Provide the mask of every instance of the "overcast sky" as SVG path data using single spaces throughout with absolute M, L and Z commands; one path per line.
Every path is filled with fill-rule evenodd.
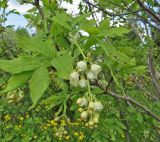
M 10 14 L 7 18 L 8 19 L 6 23 L 6 25 L 15 25 L 15 27 L 22 26 L 20 27 L 25 27 L 27 24 L 27 20 L 21 15 L 14 14 Z M 8 5 L 8 10 L 11 10 L 15 9 L 22 14 L 25 14 L 27 10 L 28 10 L 33 7 L 30 5 L 24 5 L 22 6 L 17 3 L 16 0 L 9 0 Z
M 8 10 L 11 10 L 15 9 L 19 12 L 21 13 L 22 15 L 13 14 L 10 14 L 8 17 L 8 21 L 7 19 L 6 25 L 15 25 L 15 28 L 19 27 L 17 26 L 25 27 L 27 24 L 27 20 L 22 16 L 24 14 L 25 14 L 28 12 L 26 11 L 32 8 L 32 5 L 28 4 L 21 5 L 17 2 L 15 1 L 17 0 L 9 0 L 8 5 L 8 7 L 9 5 Z M 68 10 L 68 13 L 76 14 L 78 11 L 78 5 L 80 1 L 81 0 L 74 0 L 73 4 L 67 4 L 66 2 L 61 5 Z

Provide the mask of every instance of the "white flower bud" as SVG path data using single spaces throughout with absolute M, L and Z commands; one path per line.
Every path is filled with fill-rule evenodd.
M 89 114 L 93 114 L 93 110 L 89 109 L 88 112 Z
M 23 99 L 24 95 L 20 94 L 19 95 L 17 99 L 19 101 L 21 101 Z
M 97 75 L 95 74 L 91 71 L 90 70 L 87 74 L 87 78 L 91 80 L 97 79 Z
M 68 134 L 68 133 L 65 129 L 64 134 Z
M 89 122 L 85 123 L 85 126 L 88 127 L 88 123 Z
M 89 109 L 94 109 L 95 105 L 94 102 L 90 102 L 89 105 Z
M 100 114 L 96 113 L 93 118 L 94 123 L 98 123 L 99 121 L 99 115 Z
M 58 137 L 60 134 L 59 132 L 56 132 L 55 135 L 56 136 Z
M 79 98 L 78 97 L 77 102 L 78 105 L 82 103 L 83 99 L 84 98 Z
M 70 79 L 70 84 L 75 87 L 79 86 L 78 85 L 79 79 L 79 73 L 77 72 L 73 72 L 70 74 L 69 81 Z
M 97 75 L 98 75 L 101 70 L 101 67 L 100 66 L 96 64 L 92 64 L 91 67 L 91 71 Z
M 8 93 L 7 95 L 7 99 L 14 99 L 16 96 L 16 94 L 14 93 Z
M 97 63 L 102 63 L 103 61 L 101 57 L 100 56 L 97 60 L 96 59 Z
M 95 101 L 95 103 L 94 110 L 97 111 L 101 111 L 103 108 L 103 106 L 100 101 Z
M 81 119 L 83 120 L 87 119 L 88 115 L 88 112 L 87 111 L 83 111 L 81 114 Z
M 70 81 L 70 85 L 74 86 L 72 87 L 77 87 L 78 85 L 78 81 Z
M 9 100 L 8 103 L 13 103 L 14 101 L 13 100 Z
M 80 107 L 87 106 L 88 102 L 86 98 L 82 98 L 82 101 L 79 105 Z
M 87 82 L 86 79 L 82 78 L 79 82 L 79 86 L 82 88 L 86 87 Z
M 94 123 L 96 123 L 96 125 L 99 121 L 99 119 L 97 118 L 93 118 Z
M 79 73 L 75 71 L 76 72 L 72 72 L 70 75 L 70 79 L 73 80 L 79 80 Z
M 82 61 L 80 61 L 77 63 L 77 67 L 79 71 L 82 71 L 86 69 L 87 67 L 87 66 L 86 62 Z
M 91 120 L 88 122 L 89 126 L 93 126 L 94 124 L 95 123 Z
M 79 108 L 78 111 L 81 112 L 83 111 L 83 108 Z

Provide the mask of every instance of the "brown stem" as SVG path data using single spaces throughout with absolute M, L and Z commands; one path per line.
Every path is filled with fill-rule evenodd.
M 45 19 L 45 15 L 39 4 L 39 0 L 35 0 L 35 5 L 37 8 L 39 12 L 43 19 Z
M 148 67 L 150 72 L 151 78 L 152 76 L 152 81 L 154 85 L 155 91 L 156 89 L 157 97 L 160 98 L 160 85 L 158 84 L 158 80 L 156 75 L 156 71 L 154 66 L 152 52 L 151 48 L 149 48 L 148 59 Z
M 125 120 L 125 112 L 121 109 L 119 109 L 120 113 L 120 116 L 122 120 L 122 123 L 125 125 L 126 129 L 124 130 L 126 141 L 127 142 L 131 142 L 130 138 L 129 129 L 129 124 L 127 120 Z
M 135 84 L 138 88 L 146 93 L 149 97 L 150 98 L 154 101 L 158 101 L 159 100 L 158 97 L 157 97 L 148 91 L 147 91 L 146 87 L 144 88 L 139 81 L 139 79 L 138 81 L 134 75 L 134 79 L 133 79 L 135 83 Z
M 106 88 L 106 90 L 108 90 L 110 86 L 114 79 L 113 80 L 113 75 L 110 79 Z
M 160 85 L 158 81 L 157 74 L 156 76 L 156 71 L 153 59 L 154 59 L 153 56 L 152 49 L 152 45 L 148 29 L 146 24 L 145 23 L 145 28 L 147 36 L 147 41 L 146 39 L 149 48 L 148 53 L 148 67 L 150 72 L 150 76 L 151 74 L 153 84 L 158 98 L 160 99 Z
M 159 16 L 150 9 L 144 5 L 144 3 L 140 0 L 136 0 L 140 7 L 144 9 L 147 13 L 153 17 L 155 17 L 153 18 L 157 20 L 156 21 L 160 22 L 160 16 Z
M 138 13 L 133 13 L 136 17 L 137 15 L 137 19 L 138 17 L 143 23 L 147 23 L 148 24 L 152 27 L 160 31 L 160 27 L 156 26 L 156 24 L 152 24 L 152 22 L 149 22 L 148 19 L 145 18 Z M 129 6 L 128 8 L 128 3 L 127 3 L 123 0 L 122 1 L 122 3 L 126 6 L 129 11 L 133 11 Z
M 90 4 L 89 0 L 84 0 L 84 2 L 88 5 L 89 9 L 90 13 L 91 11 L 92 17 L 95 21 L 96 19 L 93 12 L 92 13 L 92 8 Z
M 128 96 L 122 96 L 115 93 L 109 90 L 106 90 L 105 87 L 101 86 L 102 85 L 97 82 L 93 82 L 91 83 L 97 86 L 101 89 L 106 93 L 114 98 L 119 99 L 124 101 L 129 102 L 134 105 L 140 108 L 149 116 L 150 116 L 156 120 L 160 122 L 160 117 L 153 113 L 147 108 L 145 108 L 147 107 L 143 105 L 139 102 Z
M 96 8 L 101 11 L 110 16 L 116 16 L 121 17 L 127 15 L 134 14 L 132 13 L 137 13 L 141 11 L 145 11 L 142 9 L 138 10 L 125 13 L 119 14 L 115 14 L 108 11 L 104 9 L 99 5 L 96 5 L 92 3 L 87 0 L 85 0 L 87 4 L 88 4 Z

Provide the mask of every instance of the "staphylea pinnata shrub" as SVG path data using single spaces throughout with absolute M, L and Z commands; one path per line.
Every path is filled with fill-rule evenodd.
M 96 127 L 98 122 L 99 122 L 99 113 L 103 108 L 103 106 L 100 101 L 97 100 L 95 95 L 91 93 L 90 81 L 93 81 L 97 79 L 98 77 L 98 75 L 101 71 L 101 66 L 86 60 L 85 60 L 77 62 L 77 64 L 76 69 L 71 73 L 69 78 L 70 82 L 70 85 L 74 87 L 81 87 L 82 89 L 86 87 L 87 87 L 87 92 L 81 97 L 77 99 L 78 110 L 80 113 L 80 119 L 85 122 L 85 126 L 89 127 L 90 128 Z

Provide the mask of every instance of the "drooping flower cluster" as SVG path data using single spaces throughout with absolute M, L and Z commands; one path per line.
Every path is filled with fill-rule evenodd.
M 77 87 L 79 82 L 79 73 L 77 72 L 72 72 L 70 75 L 70 84 L 75 87 Z
M 90 71 L 87 73 L 87 78 L 91 80 L 97 79 L 97 76 L 100 72 L 101 71 L 101 67 L 100 66 L 96 64 L 92 64 L 91 67 Z
M 96 126 L 96 125 L 99 121 L 99 113 L 103 108 L 103 106 L 100 101 L 97 101 L 91 92 L 90 83 L 90 81 L 93 81 L 97 79 L 98 75 L 101 71 L 101 66 L 97 65 L 98 64 L 93 64 L 89 63 L 89 65 L 84 61 L 80 61 L 77 63 L 77 67 L 75 71 L 70 74 L 70 79 L 69 77 L 70 82 L 70 86 L 71 85 L 74 87 L 80 86 L 81 88 L 88 87 L 88 92 L 82 97 L 77 99 L 77 103 L 79 107 L 78 111 L 81 113 L 80 116 L 82 121 L 84 121 L 86 126 L 90 128 L 92 128 Z
M 78 98 L 77 101 L 78 106 L 79 104 L 79 108 L 78 110 L 81 114 L 80 113 L 81 120 L 86 122 L 85 125 L 86 126 L 92 128 L 99 122 L 99 113 L 103 108 L 103 106 L 100 101 L 91 101 L 90 99 L 90 102 L 87 98 L 83 97 L 82 98 Z
M 80 86 L 82 88 L 86 87 L 86 80 L 83 76 L 83 72 L 87 69 L 87 63 L 83 61 L 81 61 L 77 63 L 77 70 L 79 71 L 75 71 L 70 74 L 70 79 L 69 77 L 70 83 L 71 85 L 75 87 Z M 80 73 L 82 73 L 81 78 L 80 75 Z M 79 79 L 80 77 L 81 79 Z
M 16 91 L 12 91 L 8 93 L 7 92 L 7 97 L 8 103 L 19 102 L 23 99 L 24 95 L 24 92 L 21 90 L 14 90 Z
M 77 71 L 75 71 L 71 73 L 69 78 L 70 82 L 70 84 L 74 87 L 81 86 L 79 87 L 83 88 L 87 86 L 87 81 L 85 77 L 86 75 L 87 79 L 92 80 L 98 79 L 97 78 L 97 77 L 101 70 L 101 67 L 100 66 L 96 64 L 92 64 L 90 67 L 89 72 L 87 68 L 87 63 L 84 61 L 79 61 L 77 64 Z

